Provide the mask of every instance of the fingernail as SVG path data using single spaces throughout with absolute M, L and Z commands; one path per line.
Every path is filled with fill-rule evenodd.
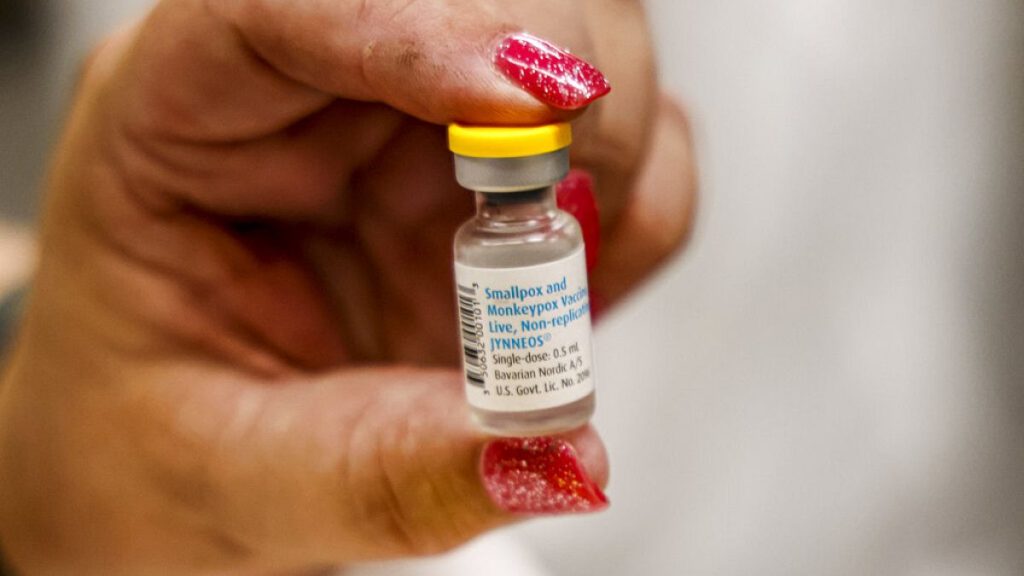
M 557 203 L 560 208 L 573 215 L 580 225 L 585 244 L 587 268 L 591 272 L 598 264 L 601 237 L 599 213 L 594 192 L 592 176 L 586 170 L 572 169 L 569 174 L 556 188 Z
M 598 511 L 608 507 L 608 499 L 597 485 L 590 479 L 582 465 L 574 448 L 564 440 L 546 437 L 515 439 L 511 438 L 492 441 L 485 449 L 482 460 L 483 478 L 486 489 L 496 505 L 507 512 L 521 514 L 557 514 Z
M 499 44 L 494 60 L 497 67 L 506 77 L 543 102 L 556 108 L 575 109 L 582 107 L 608 93 L 612 89 L 605 76 L 592 65 L 567 51 L 532 35 L 520 32 L 509 35 Z

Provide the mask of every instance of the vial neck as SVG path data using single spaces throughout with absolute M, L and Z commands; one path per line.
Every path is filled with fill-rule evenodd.
M 497 227 L 528 227 L 545 224 L 557 216 L 557 208 L 554 187 L 546 187 L 538 189 L 516 192 L 491 193 L 487 192 L 476 192 L 477 210 L 477 218 L 485 225 Z

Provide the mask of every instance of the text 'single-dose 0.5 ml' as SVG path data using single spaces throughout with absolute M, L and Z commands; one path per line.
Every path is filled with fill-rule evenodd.
M 591 324 L 584 245 L 579 225 L 571 215 L 557 208 L 554 187 L 568 174 L 571 130 L 567 123 L 525 128 L 452 125 L 449 130 L 449 144 L 454 155 L 457 181 L 476 193 L 477 214 L 458 231 L 455 241 L 455 276 L 462 342 L 466 395 L 475 421 L 484 431 L 501 436 L 549 435 L 586 425 L 594 411 L 594 377 L 592 361 Z

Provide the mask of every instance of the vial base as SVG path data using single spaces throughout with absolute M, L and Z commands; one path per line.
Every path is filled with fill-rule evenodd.
M 508 437 L 525 437 L 550 435 L 575 429 L 584 426 L 590 421 L 595 409 L 595 395 L 593 391 L 590 394 L 571 403 L 546 409 L 527 412 L 500 412 L 484 410 L 471 406 L 472 416 L 479 428 L 492 435 Z

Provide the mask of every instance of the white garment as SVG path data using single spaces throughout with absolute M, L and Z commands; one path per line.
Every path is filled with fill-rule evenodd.
M 698 231 L 688 254 L 604 326 L 598 336 L 598 422 L 612 457 L 611 511 L 598 517 L 531 524 L 519 536 L 542 552 L 557 574 L 658 575 L 1024 575 L 1024 135 L 1024 5 L 1018 0 L 788 0 L 662 0 L 651 3 L 665 82 L 689 104 L 696 127 L 704 190 Z

